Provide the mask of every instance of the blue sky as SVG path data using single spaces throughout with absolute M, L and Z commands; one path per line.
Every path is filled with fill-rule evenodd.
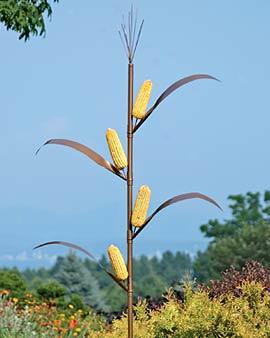
M 0 182 L 1 192 L 0 215 L 0 265 L 25 265 L 49 264 L 56 254 L 66 253 L 62 248 L 45 248 L 33 256 L 32 247 L 44 241 L 59 239 L 71 241 L 84 246 L 97 255 L 105 252 L 108 245 L 113 243 L 125 250 L 126 220 L 125 183 L 72 150 L 52 145 L 43 149 L 38 156 L 34 156 L 35 150 L 46 140 L 52 138 L 68 138 L 84 143 L 109 159 L 105 136 L 107 127 L 116 128 L 125 143 L 127 98 L 127 61 L 117 32 L 124 14 L 129 10 L 130 3 L 124 1 L 100 2 L 62 0 L 58 5 L 53 5 L 53 19 L 47 23 L 47 38 L 33 38 L 28 42 L 19 41 L 16 34 L 0 28 L 1 50 L 1 94 L 0 153 L 1 159 Z M 270 46 L 269 1 L 169 1 L 132 1 L 145 23 L 135 60 L 135 92 L 146 78 L 153 81 L 152 103 L 165 88 L 179 78 L 196 73 L 207 73 L 219 78 L 222 82 L 203 80 L 187 85 L 164 101 L 135 135 L 135 191 L 143 184 L 148 184 L 152 190 L 151 211 L 167 198 L 177 194 L 192 191 L 199 191 L 215 198 L 224 208 L 224 213 L 202 201 L 188 201 L 171 207 L 158 215 L 135 241 L 135 254 L 152 254 L 169 249 L 195 252 L 199 248 L 205 248 L 206 242 L 199 230 L 199 226 L 211 218 L 224 219 L 230 215 L 227 203 L 227 195 L 269 189 L 269 108 Z

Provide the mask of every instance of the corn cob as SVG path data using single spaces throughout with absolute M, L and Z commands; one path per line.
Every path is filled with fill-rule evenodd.
M 139 119 L 142 119 L 145 115 L 147 107 L 149 101 L 152 88 L 152 81 L 150 80 L 145 80 L 140 89 L 136 98 L 135 103 L 133 109 L 133 116 Z
M 110 259 L 112 267 L 114 271 L 116 278 L 121 281 L 127 279 L 128 275 L 128 272 L 124 260 L 120 251 L 117 246 L 111 245 L 108 248 L 108 255 Z
M 132 214 L 131 220 L 131 224 L 136 227 L 141 227 L 144 223 L 146 219 L 150 201 L 151 192 L 150 188 L 146 185 L 142 185 L 144 186 L 141 186 L 137 195 L 134 208 Z
M 115 166 L 119 171 L 127 166 L 127 159 L 124 151 L 117 133 L 114 129 L 107 128 L 106 137 L 111 156 L 113 160 Z

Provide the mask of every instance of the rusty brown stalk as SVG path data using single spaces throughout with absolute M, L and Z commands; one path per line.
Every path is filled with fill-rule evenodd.
M 133 338 L 133 231 L 131 222 L 132 208 L 133 186 L 133 120 L 132 116 L 133 102 L 133 86 L 134 76 L 133 78 L 134 71 L 133 64 L 129 61 L 128 68 L 128 118 L 127 133 L 128 155 L 127 187 L 127 247 L 128 287 L 127 299 L 128 305 L 128 338 Z

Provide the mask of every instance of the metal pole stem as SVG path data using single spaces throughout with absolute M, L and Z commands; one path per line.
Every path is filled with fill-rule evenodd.
M 127 183 L 127 245 L 128 267 L 128 330 L 128 338 L 133 338 L 133 238 L 133 232 L 131 222 L 132 209 L 133 185 L 133 122 L 132 118 L 133 100 L 133 66 L 132 62 L 129 62 L 128 67 L 128 125 L 127 130 L 128 152 L 128 160 Z

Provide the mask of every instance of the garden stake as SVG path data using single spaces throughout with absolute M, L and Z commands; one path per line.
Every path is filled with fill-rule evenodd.
M 181 79 L 175 82 L 166 89 L 158 98 L 152 107 L 147 111 L 138 112 L 137 108 L 141 105 L 144 111 L 148 102 L 152 86 L 150 80 L 144 82 L 142 93 L 133 115 L 134 68 L 133 61 L 141 33 L 144 21 L 142 21 L 137 33 L 137 14 L 134 18 L 133 8 L 132 7 L 128 17 L 128 24 L 122 23 L 119 33 L 122 42 L 128 59 L 128 98 L 127 121 L 127 176 L 122 171 L 126 165 L 125 155 L 116 131 L 108 128 L 106 136 L 114 164 L 110 163 L 100 155 L 88 147 L 75 141 L 63 139 L 51 139 L 44 143 L 44 145 L 53 144 L 63 145 L 69 147 L 82 153 L 96 163 L 127 182 L 127 272 L 121 254 L 117 247 L 111 245 L 108 250 L 114 269 L 115 275 L 102 266 L 89 251 L 75 244 L 62 241 L 56 241 L 48 242 L 38 245 L 34 249 L 40 248 L 44 246 L 57 244 L 81 251 L 97 263 L 121 288 L 127 292 L 128 338 L 133 338 L 133 241 L 148 224 L 156 214 L 165 208 L 171 205 L 185 200 L 197 198 L 202 199 L 214 205 L 222 210 L 220 206 L 211 198 L 198 192 L 194 192 L 177 195 L 165 201 L 146 219 L 146 215 L 149 204 L 151 191 L 147 185 L 141 186 L 138 197 L 138 209 L 134 214 L 134 218 L 132 221 L 133 203 L 133 136 L 135 133 L 159 105 L 162 101 L 177 89 L 190 82 L 200 79 L 210 79 L 219 81 L 215 77 L 205 74 L 196 74 Z M 127 284 L 126 286 L 124 280 L 127 276 Z M 135 126 L 133 123 L 133 118 L 135 118 Z M 36 153 L 40 151 L 40 147 Z
M 127 183 L 127 240 L 128 272 L 128 334 L 128 338 L 133 338 L 133 231 L 131 223 L 132 209 L 133 185 L 133 121 L 132 117 L 133 101 L 133 64 L 129 62 L 128 67 L 128 125 L 127 129 L 128 151 L 128 160 Z

